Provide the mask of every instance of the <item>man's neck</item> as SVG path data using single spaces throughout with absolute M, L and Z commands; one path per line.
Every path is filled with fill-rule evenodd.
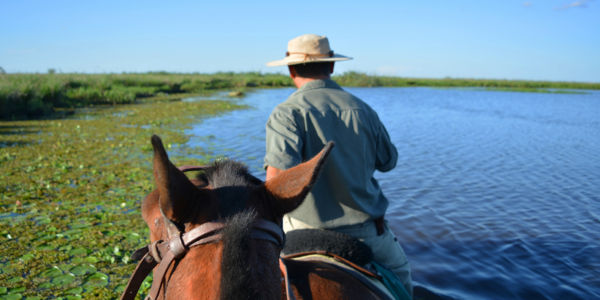
M 330 76 L 310 77 L 304 77 L 296 76 L 292 78 L 297 88 L 300 88 L 307 83 L 315 80 L 319 80 L 330 79 Z

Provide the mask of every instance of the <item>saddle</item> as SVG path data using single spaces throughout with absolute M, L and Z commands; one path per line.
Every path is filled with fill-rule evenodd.
M 291 290 L 291 284 L 294 280 L 294 273 L 302 274 L 304 270 L 303 262 L 317 262 L 324 263 L 350 275 L 362 283 L 381 299 L 398 299 L 384 284 L 384 279 L 371 264 L 373 255 L 369 247 L 357 239 L 348 235 L 333 231 L 317 229 L 303 229 L 291 231 L 286 234 L 286 243 L 280 259 L 280 268 L 285 279 L 288 300 L 296 299 Z

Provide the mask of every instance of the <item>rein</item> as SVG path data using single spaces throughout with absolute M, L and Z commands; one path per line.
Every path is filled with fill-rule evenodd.
M 124 291 L 120 299 L 123 300 L 134 300 L 141 285 L 144 280 L 157 265 L 149 295 L 144 299 L 149 300 L 156 300 L 161 290 L 166 290 L 167 282 L 165 280 L 165 276 L 170 266 L 176 261 L 182 259 L 189 250 L 195 246 L 216 242 L 222 239 L 221 231 L 225 227 L 225 223 L 221 221 L 206 222 L 193 229 L 188 232 L 183 233 L 176 224 L 165 216 L 161 208 L 161 213 L 167 227 L 169 237 L 168 241 L 159 240 L 137 250 L 132 255 L 132 259 L 136 260 L 141 258 Z M 281 227 L 273 222 L 263 219 L 256 219 L 252 226 L 251 237 L 255 239 L 265 240 L 273 243 L 283 249 L 285 237 Z M 184 166 L 179 169 L 183 172 L 195 170 L 201 170 L 205 168 L 201 166 Z

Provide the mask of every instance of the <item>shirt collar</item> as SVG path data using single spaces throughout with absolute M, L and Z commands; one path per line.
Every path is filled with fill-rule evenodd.
M 334 81 L 330 79 L 317 79 L 309 82 L 305 84 L 297 90 L 300 92 L 301 91 L 305 91 L 313 89 L 324 88 L 328 88 L 341 89 L 341 87 Z

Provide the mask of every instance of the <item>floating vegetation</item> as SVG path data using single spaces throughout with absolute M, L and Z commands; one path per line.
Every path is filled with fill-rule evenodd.
M 119 296 L 136 265 L 129 260 L 132 251 L 146 244 L 149 239 L 148 230 L 141 217 L 140 208 L 142 198 L 153 189 L 150 136 L 157 133 L 168 143 L 168 147 L 187 151 L 174 151 L 173 160 L 178 164 L 204 163 L 185 158 L 192 150 L 197 157 L 203 150 L 179 146 L 189 139 L 183 132 L 193 122 L 198 122 L 201 118 L 243 107 L 226 101 L 212 100 L 195 102 L 157 102 L 142 104 L 112 106 L 100 109 L 86 110 L 84 119 L 78 113 L 67 119 L 0 122 L 0 264 L 0 299 L 113 299 Z M 147 290 L 151 284 L 148 278 L 141 287 Z

